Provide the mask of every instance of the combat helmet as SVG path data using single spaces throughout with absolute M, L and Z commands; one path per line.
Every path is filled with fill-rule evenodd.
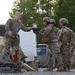
M 50 23 L 50 18 L 48 17 L 44 17 L 43 20 L 45 22 Z
M 50 19 L 50 24 L 56 24 L 55 20 L 54 19 Z
M 68 23 L 68 20 L 66 18 L 62 18 L 58 21 L 64 24 L 65 25 L 69 24 Z

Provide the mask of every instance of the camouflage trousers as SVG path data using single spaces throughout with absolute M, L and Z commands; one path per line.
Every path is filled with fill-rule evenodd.
M 47 64 L 48 68 L 55 68 L 55 56 L 54 56 L 51 54 L 49 48 L 47 52 L 46 51 L 47 60 Z
M 57 62 L 57 67 L 61 65 L 63 65 L 62 58 L 60 54 L 60 50 L 58 44 L 59 43 L 51 43 L 53 44 L 48 44 L 48 48 L 50 49 L 50 52 L 52 55 L 52 57 L 53 55 L 56 60 Z M 51 62 L 50 65 L 51 66 L 52 66 Z
M 14 48 L 18 48 L 19 46 L 20 41 L 19 40 L 19 36 L 17 35 L 16 34 L 15 38 L 12 38 L 8 36 L 6 36 L 6 42 L 5 47 L 6 45 L 5 49 L 8 51 L 10 48 L 10 47 Z
M 71 68 L 74 69 L 75 69 L 75 50 L 74 48 L 74 52 L 71 58 Z
M 71 55 L 70 46 L 68 46 L 64 45 L 62 48 L 62 58 L 64 66 L 64 68 L 66 68 L 70 69 L 71 63 Z

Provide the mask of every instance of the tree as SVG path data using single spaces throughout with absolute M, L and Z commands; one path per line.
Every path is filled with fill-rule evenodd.
M 56 4 L 54 10 L 55 8 L 54 15 L 55 13 L 55 18 L 57 21 L 61 18 L 63 17 L 68 19 L 69 21 L 69 27 L 73 29 L 75 32 L 75 21 L 74 23 L 75 17 L 75 0 L 56 0 L 57 3 Z

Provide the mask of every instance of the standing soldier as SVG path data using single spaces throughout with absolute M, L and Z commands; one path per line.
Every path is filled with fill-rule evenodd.
M 64 71 L 70 71 L 71 59 L 70 61 L 71 57 L 71 50 L 70 49 L 72 45 L 73 41 L 72 42 L 73 38 L 73 31 L 69 28 L 67 27 L 68 23 L 68 20 L 65 18 L 61 18 L 59 21 L 61 27 L 62 27 L 58 32 L 58 40 L 60 45 L 60 49 L 62 54 L 62 57 L 64 65 Z
M 15 14 L 15 18 L 9 19 L 8 20 L 6 23 L 5 27 L 6 33 L 5 32 L 6 42 L 6 48 L 5 48 L 8 54 L 10 51 L 9 52 L 10 48 L 10 47 L 14 48 L 12 49 L 17 48 L 18 51 L 19 45 L 19 37 L 18 33 L 20 29 L 24 30 L 25 31 L 30 31 L 31 29 L 31 27 L 26 27 L 20 22 L 21 14 L 20 12 L 16 12 Z
M 21 13 L 20 12 L 16 12 L 15 14 L 15 18 L 11 18 L 7 20 L 9 21 L 6 22 L 5 28 L 6 34 L 5 32 L 6 41 L 5 54 L 4 55 L 6 54 L 9 55 L 10 55 L 10 48 L 12 47 L 13 50 L 16 50 L 14 49 L 19 50 L 19 42 L 20 44 L 19 39 L 20 41 L 18 33 L 21 28 L 23 31 L 29 31 L 33 28 L 29 27 L 24 26 L 20 21 L 21 15 Z M 5 58 L 7 56 L 3 56 Z M 10 61 L 10 58 L 9 59 Z
M 54 26 L 54 22 L 50 22 L 50 18 L 48 17 L 44 17 L 43 20 L 43 24 L 46 26 L 41 30 L 37 33 L 42 36 L 42 41 L 47 44 L 52 55 L 54 55 L 54 56 L 56 59 L 58 63 L 58 70 L 61 71 L 63 70 L 63 65 L 62 60 L 60 54 L 59 46 L 58 45 L 57 32 L 58 29 Z M 52 71 L 53 69 L 52 65 L 50 64 L 48 68 L 48 71 Z
M 53 56 L 51 52 L 48 48 L 47 52 L 48 64 L 48 68 L 51 68 L 52 66 L 52 69 L 56 67 L 56 60 L 54 54 Z M 56 36 L 57 35 L 59 28 L 55 27 L 56 23 L 54 19 L 50 19 L 50 24 L 53 24 L 55 28 L 54 31 L 56 32 Z M 48 69 L 47 68 L 47 70 L 48 70 Z

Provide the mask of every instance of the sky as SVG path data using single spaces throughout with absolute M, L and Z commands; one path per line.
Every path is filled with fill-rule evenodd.
M 13 7 L 13 4 L 14 0 L 0 0 L 0 24 L 5 24 L 8 18 L 10 18 L 9 13 L 10 12 L 12 7 Z

